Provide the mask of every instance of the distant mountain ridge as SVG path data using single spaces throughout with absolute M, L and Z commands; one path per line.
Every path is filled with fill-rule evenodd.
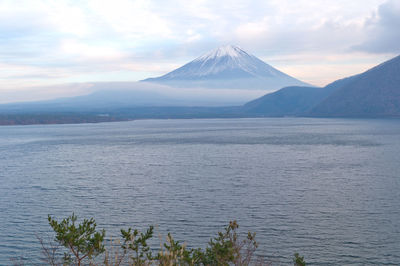
M 351 80 L 336 90 L 329 96 L 311 110 L 309 115 L 313 116 L 334 117 L 400 117 L 400 56 L 398 56 L 354 77 Z
M 315 105 L 320 102 L 323 98 L 327 96 L 328 92 L 322 88 L 313 87 L 292 86 L 286 87 L 273 93 L 268 94 L 247 103 L 243 107 L 246 112 L 256 115 L 277 116 L 296 116 L 307 113 Z
M 228 45 L 220 47 L 195 59 L 179 68 L 159 77 L 145 79 L 144 82 L 153 82 L 181 87 L 194 87 L 217 88 L 240 89 L 251 89 L 274 90 L 287 86 L 295 85 L 300 86 L 306 86 L 307 84 L 288 75 L 276 69 L 254 56 L 249 54 L 237 46 Z
M 322 88 L 300 87 L 287 87 L 272 93 L 263 96 L 244 105 L 245 112 L 255 115 L 270 116 L 300 116 L 323 117 L 400 117 L 400 55 L 363 73 L 336 81 Z
M 352 77 L 341 79 L 329 84 L 325 88 L 317 87 L 293 86 L 283 88 L 273 93 L 267 94 L 261 97 L 247 103 L 243 107 L 245 112 L 256 115 L 273 116 L 308 116 L 312 109 L 334 92 L 336 90 L 347 84 L 357 76 L 352 76 Z

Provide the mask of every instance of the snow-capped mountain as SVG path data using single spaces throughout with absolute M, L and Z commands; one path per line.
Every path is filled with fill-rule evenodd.
M 259 59 L 236 46 L 229 45 L 220 47 L 204 55 L 199 57 L 179 68 L 160 77 L 146 79 L 145 82 L 154 82 L 182 87 L 226 88 L 227 89 L 253 89 L 276 90 L 286 86 L 295 85 L 302 86 L 307 84 L 288 75 L 278 70 Z

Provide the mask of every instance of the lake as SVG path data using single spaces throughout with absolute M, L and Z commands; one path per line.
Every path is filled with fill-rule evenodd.
M 400 120 L 315 119 L 301 118 L 263 118 L 255 119 L 143 120 L 111 123 L 64 125 L 6 126 L 0 128 L 0 265 L 9 264 L 12 257 L 23 257 L 29 264 L 40 263 L 40 246 L 36 237 L 53 238 L 47 219 L 48 213 L 60 219 L 74 212 L 81 218 L 95 217 L 99 228 L 105 228 L 110 235 L 118 236 L 119 229 L 130 227 L 145 229 L 149 224 L 157 225 L 157 231 L 164 235 L 169 230 L 177 240 L 186 240 L 189 246 L 204 248 L 207 242 L 231 220 L 237 219 L 241 231 L 255 231 L 259 245 L 259 253 L 276 265 L 290 264 L 294 252 L 299 252 L 310 265 L 400 265 Z

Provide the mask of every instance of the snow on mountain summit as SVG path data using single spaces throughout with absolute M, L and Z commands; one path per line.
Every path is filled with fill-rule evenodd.
M 150 82 L 167 83 L 171 85 L 177 85 L 181 87 L 199 87 L 224 88 L 267 89 L 278 89 L 284 86 L 295 85 L 308 85 L 278 70 L 259 59 L 236 46 L 230 45 L 222 46 L 207 53 L 199 57 L 179 68 L 160 77 L 147 79 L 143 81 Z
M 247 56 L 247 53 L 240 48 L 236 46 L 230 45 L 225 45 L 227 46 L 222 46 L 211 51 L 202 56 L 198 57 L 200 58 L 195 59 L 195 61 L 197 60 L 201 61 L 202 60 L 212 59 L 218 57 L 228 56 L 233 57 L 238 57 L 242 54 L 246 54 Z
M 240 48 L 232 45 L 228 45 L 226 46 L 222 46 L 207 53 L 197 58 L 185 65 L 159 78 L 163 80 L 172 80 L 181 79 L 185 80 L 202 79 L 233 79 L 242 78 L 265 77 L 277 77 L 288 76 L 281 72 L 257 58 L 257 57 L 250 55 Z

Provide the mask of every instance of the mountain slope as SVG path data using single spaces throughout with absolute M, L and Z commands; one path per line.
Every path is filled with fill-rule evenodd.
M 234 89 L 253 89 L 274 90 L 291 85 L 306 86 L 307 84 L 292 77 L 276 69 L 254 56 L 249 54 L 238 47 L 234 46 L 222 46 L 190 62 L 179 68 L 160 77 L 147 79 L 142 81 L 149 82 L 154 82 L 181 87 L 229 88 Z
M 247 113 L 260 114 L 267 116 L 285 116 L 302 114 L 310 110 L 312 106 L 320 102 L 325 95 L 326 94 L 323 88 L 292 86 L 283 88 L 280 90 L 263 96 L 244 105 L 244 109 Z
M 287 87 L 270 94 L 265 95 L 244 105 L 244 109 L 247 113 L 266 116 L 288 116 L 335 117 L 400 117 L 400 55 L 363 73 L 336 81 L 323 88 L 299 87 Z
M 311 110 L 323 100 L 333 93 L 332 92 L 346 85 L 353 80 L 356 76 L 351 77 L 339 80 L 332 83 L 323 88 L 315 87 L 293 86 L 283 88 L 273 93 L 267 94 L 261 97 L 247 103 L 243 106 L 245 113 L 251 114 L 269 116 L 299 116 L 308 114 Z
M 328 97 L 316 106 L 310 112 L 310 116 L 327 117 L 396 117 L 400 116 L 400 55 L 375 67 L 361 74 L 355 76 L 344 85 L 337 89 Z

